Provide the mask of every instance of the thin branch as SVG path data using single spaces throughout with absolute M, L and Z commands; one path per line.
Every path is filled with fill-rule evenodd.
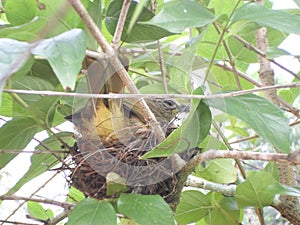
M 26 223 L 22 222 L 14 221 L 0 220 L 0 221 L 2 224 L 5 223 L 9 223 L 15 225 L 20 225 L 18 224 L 23 225 L 38 225 L 40 224 L 32 223 Z
M 255 52 L 256 53 L 261 56 L 265 58 L 267 58 L 266 54 L 262 51 L 257 48 L 253 45 L 248 42 L 239 36 L 237 35 L 233 35 L 233 37 L 241 43 L 248 49 Z M 294 76 L 295 78 L 300 79 L 300 76 L 287 68 L 277 62 L 273 59 L 266 59 L 282 69 Z
M 254 160 L 271 161 L 280 162 L 288 164 L 294 164 L 292 165 L 300 164 L 300 151 L 295 151 L 289 154 L 277 153 L 267 153 L 255 152 L 243 151 L 233 150 L 229 151 L 219 150 L 209 150 L 196 156 L 186 165 L 186 169 L 192 172 L 197 165 L 202 162 L 205 161 L 213 160 L 219 158 L 228 158 L 246 160 Z
M 289 109 L 291 113 L 292 113 L 297 117 L 299 117 L 300 115 L 300 110 L 296 108 L 278 96 L 277 95 L 278 102 L 282 104 L 284 106 Z M 238 75 L 244 79 L 248 81 L 258 87 L 262 87 L 262 86 L 259 82 L 248 76 L 244 73 L 240 71 L 237 71 Z M 233 72 L 233 70 L 229 65 L 217 63 L 215 65 L 226 70 Z
M 112 93 L 106 94 L 72 93 L 63 92 L 47 91 L 26 90 L 8 89 L 4 89 L 3 92 L 8 93 L 31 94 L 37 95 L 54 96 L 70 97 L 93 98 L 118 99 L 123 98 L 133 99 L 148 98 L 170 98 L 193 99 L 208 99 L 223 98 L 239 96 L 269 90 L 276 89 L 295 88 L 300 86 L 300 82 L 294 82 L 296 83 L 277 85 L 267 86 L 259 88 L 237 91 L 226 93 L 207 95 L 202 95 L 180 94 L 120 94 Z
M 159 61 L 160 69 L 163 83 L 164 91 L 165 94 L 168 94 L 167 80 L 166 76 L 166 72 L 165 68 L 163 55 L 162 50 L 159 39 L 157 42 L 158 51 L 159 59 Z
M 30 196 L 30 198 L 32 197 L 43 188 L 54 178 L 60 173 L 58 172 L 56 172 L 53 176 L 49 178 L 46 182 L 33 192 Z M 25 203 L 24 201 L 22 204 L 21 202 L 20 206 L 19 204 L 17 208 L 13 210 L 9 216 L 5 218 L 7 219 L 4 220 L 7 220 L 13 216 Z
M 114 48 L 117 49 L 119 47 L 119 43 L 121 39 L 122 34 L 125 22 L 128 11 L 130 6 L 131 0 L 124 0 L 123 3 L 119 18 L 116 28 L 112 43 Z
M 23 201 L 31 201 L 41 203 L 47 204 L 54 205 L 64 208 L 71 208 L 75 205 L 70 203 L 65 202 L 61 202 L 51 199 L 41 199 L 28 197 L 12 196 L 5 196 L 1 195 L 0 198 L 2 200 L 6 200 Z
M 226 196 L 235 196 L 236 192 L 236 185 L 232 184 L 231 185 L 227 185 L 211 182 L 201 178 L 190 175 L 187 179 L 187 180 L 185 185 L 189 187 L 198 188 L 218 192 L 220 192 Z
M 242 90 L 241 81 L 240 83 L 238 72 L 235 66 L 235 63 L 229 48 L 225 40 L 223 38 L 222 42 L 227 55 L 229 59 L 229 62 L 231 66 L 238 89 L 238 90 Z M 213 24 L 218 34 L 220 35 L 221 33 L 218 26 L 217 27 L 217 23 L 214 22 Z

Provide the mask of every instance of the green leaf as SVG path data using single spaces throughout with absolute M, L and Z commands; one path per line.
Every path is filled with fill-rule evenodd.
M 293 0 L 297 5 L 300 9 L 300 0 Z
M 187 224 L 195 222 L 203 218 L 208 214 L 211 207 L 211 205 L 208 197 L 201 192 L 199 191 L 193 190 L 189 190 L 191 191 L 184 191 L 181 195 L 180 202 L 176 210 L 176 221 L 180 224 Z
M 57 158 L 64 158 L 64 154 L 60 153 L 56 153 L 52 154 L 48 153 L 46 154 L 33 154 L 31 157 L 31 164 L 28 170 L 9 191 L 7 194 L 11 195 L 18 191 L 23 185 L 29 182 L 29 181 L 52 168 L 60 162 Z M 36 150 L 39 150 L 47 152 L 47 149 L 53 152 L 58 151 L 62 151 L 61 142 L 57 139 L 59 138 L 65 142 L 71 145 L 74 140 L 73 133 L 67 132 L 61 132 L 51 136 L 44 140 L 43 140 L 41 144 L 36 147 Z
M 239 223 L 240 217 L 240 210 L 237 209 L 236 199 L 231 197 L 225 197 L 220 193 L 212 192 L 208 194 L 208 195 L 212 204 L 212 210 L 211 210 L 209 215 L 206 216 L 205 220 L 207 224 L 220 225 L 224 225 L 241 224 Z
M 236 10 L 231 20 L 232 24 L 238 21 L 245 20 L 253 22 L 263 27 L 264 26 L 269 27 L 288 33 L 300 34 L 298 27 L 300 23 L 300 16 L 290 14 L 286 12 L 278 10 L 274 10 L 268 9 L 261 5 L 256 3 L 248 3 L 250 4 L 245 4 Z
M 45 221 L 54 217 L 54 214 L 52 210 L 48 209 L 44 209 L 40 203 L 36 202 L 29 201 L 27 204 L 27 208 L 29 213 L 32 218 L 40 220 L 44 220 Z
M 141 157 L 143 159 L 147 158 L 160 157 L 164 157 L 169 156 L 175 153 L 179 153 L 195 147 L 203 141 L 207 136 L 211 126 L 211 113 L 208 106 L 201 101 L 199 104 L 193 104 L 190 112 L 187 119 L 183 122 L 181 126 L 171 133 L 164 141 L 159 144 L 154 148 Z
M 117 204 L 119 212 L 123 214 L 136 222 L 136 223 L 146 225 L 174 225 L 174 220 L 172 211 L 167 203 L 163 199 L 160 195 L 151 195 L 129 194 L 122 194 L 119 199 Z
M 266 52 L 267 58 L 272 59 L 273 59 L 277 57 L 291 55 L 289 52 L 283 49 L 274 47 L 269 47 L 271 48 L 268 48 Z
M 54 89 L 54 87 L 47 81 L 38 77 L 32 76 L 25 76 L 18 79 L 12 79 L 12 84 L 11 84 L 13 89 L 28 90 L 38 90 L 42 91 L 44 90 L 48 90 L 50 91 Z M 29 105 L 33 104 L 43 97 L 39 96 L 41 95 L 20 94 L 17 96 L 20 96 L 22 99 L 24 101 Z
M 36 14 L 37 4 L 36 0 L 6 0 L 5 6 L 5 10 L 6 16 L 11 25 L 15 26 L 23 24 L 27 22 L 28 22 L 34 18 Z
M 4 149 L 11 150 L 22 151 L 32 139 L 37 131 L 38 131 L 38 127 L 36 122 L 34 119 L 27 117 L 18 117 L 20 118 L 15 118 L 5 123 L 0 129 L 0 145 L 2 150 L 6 150 Z M 17 155 L 16 153 L 2 153 L 0 159 L 0 169 L 1 169 Z
M 154 17 L 149 21 L 145 23 L 161 27 L 171 32 L 176 33 L 181 33 L 187 28 L 199 27 L 204 26 L 213 22 L 217 18 L 209 10 L 204 7 L 199 3 L 195 1 L 187 0 L 175 0 L 165 4 L 165 7 Z
M 81 64 L 85 55 L 86 46 L 84 34 L 82 30 L 78 29 L 73 29 L 57 36 L 49 39 L 42 40 L 32 51 L 33 54 L 38 55 L 44 57 L 48 60 L 54 71 L 57 77 L 65 89 L 73 89 L 75 85 L 76 77 L 81 68 Z
M 261 136 L 271 143 L 276 147 L 283 152 L 288 153 L 290 150 L 290 146 L 289 127 L 288 122 L 281 111 L 275 106 L 266 99 L 253 94 L 249 94 L 245 95 L 233 97 L 208 99 L 208 104 L 212 107 L 217 108 L 244 121 L 252 128 Z
M 126 185 L 126 179 L 121 177 L 121 176 L 116 173 L 112 172 L 109 172 L 106 176 L 106 192 L 108 196 L 112 196 L 117 194 L 124 193 L 127 191 L 128 191 L 128 187 Z
M 38 33 L 42 28 L 45 25 L 46 21 L 44 18 L 39 18 L 35 17 L 35 18 L 28 22 L 21 25 L 12 27 L 8 27 L 1 29 L 0 30 L 0 37 L 3 38 L 10 38 L 15 39 L 21 41 L 31 41 L 37 38 L 38 38 Z
M 75 188 L 76 187 L 71 186 L 69 190 L 69 193 L 68 193 L 66 201 L 72 203 L 76 203 L 81 201 L 85 199 L 85 196 L 82 192 Z
M 89 225 L 116 225 L 117 223 L 117 217 L 115 211 L 113 207 L 109 202 L 101 201 L 94 199 L 84 199 L 84 200 L 80 202 L 77 204 L 69 215 L 67 224 L 70 225 L 84 225 L 82 224 Z
M 213 182 L 225 184 L 228 183 L 232 183 L 236 181 L 237 177 L 237 172 L 235 167 L 234 167 L 231 159 L 216 159 L 214 160 L 209 162 L 205 162 L 205 168 L 203 168 L 200 164 L 196 169 L 196 173 L 194 174 L 200 177 Z
M 144 21 L 149 21 L 154 15 L 150 10 L 145 7 L 143 7 L 142 13 L 133 27 L 129 33 L 128 28 L 131 20 L 136 8 L 138 3 L 136 1 L 132 1 L 125 21 L 123 32 L 121 38 L 122 41 L 131 42 L 145 42 L 154 41 L 167 36 L 174 34 L 174 33 L 168 31 L 162 28 L 153 25 L 141 23 Z M 123 0 L 115 0 L 111 2 L 108 8 L 106 15 L 105 23 L 106 27 L 110 34 L 114 35 L 116 27 L 119 17 L 123 2 Z
M 30 45 L 27 43 L 14 40 L 10 39 L 4 38 L 0 40 L 0 87 L 2 86 L 3 87 L 7 78 L 11 75 L 16 72 L 23 67 L 27 60 L 30 56 Z
M 273 201 L 276 194 L 278 194 L 277 191 L 271 191 L 271 187 L 277 182 L 272 175 L 272 174 L 262 171 L 254 171 L 247 177 L 246 181 L 240 183 L 237 187 L 236 193 L 236 197 L 238 202 L 239 208 L 243 208 L 247 206 L 252 206 L 258 208 L 262 208 L 262 207 L 270 205 Z

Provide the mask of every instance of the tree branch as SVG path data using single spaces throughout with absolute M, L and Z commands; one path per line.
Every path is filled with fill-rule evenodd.
M 112 43 L 114 48 L 117 49 L 119 47 L 119 43 L 121 39 L 122 34 L 125 22 L 128 11 L 130 6 L 131 0 L 124 0 L 123 3 L 119 18 L 116 28 Z

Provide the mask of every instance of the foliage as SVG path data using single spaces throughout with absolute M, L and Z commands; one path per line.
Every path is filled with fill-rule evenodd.
M 290 34 L 299 34 L 299 9 L 292 11 L 272 9 L 269 1 L 263 6 L 258 4 L 235 0 L 207 0 L 203 1 L 183 0 L 173 0 L 166 2 L 159 0 L 155 8 L 149 1 L 132 1 L 127 16 L 124 20 L 124 29 L 121 37 L 122 45 L 132 54 L 129 74 L 141 93 L 164 94 L 162 72 L 166 74 L 168 94 L 195 95 L 193 96 L 216 95 L 211 98 L 193 100 L 186 120 L 164 141 L 146 154 L 142 158 L 168 157 L 175 153 L 181 153 L 188 149 L 199 147 L 202 153 L 209 149 L 228 150 L 236 148 L 246 151 L 274 152 L 273 147 L 286 154 L 295 150 L 297 138 L 290 136 L 300 134 L 291 130 L 289 121 L 294 120 L 293 106 L 299 106 L 298 99 L 300 88 L 293 86 L 277 91 L 289 113 L 274 105 L 259 92 L 243 94 L 241 90 L 251 90 L 259 81 L 257 73 L 248 75 L 249 63 L 257 63 L 256 53 L 246 48 L 244 43 L 238 42 L 237 35 L 254 48 L 256 29 L 266 26 L 270 37 L 267 53 L 269 59 L 284 55 L 299 57 L 279 48 L 280 43 Z M 47 134 L 34 149 L 29 168 L 6 193 L 0 193 L 10 196 L 39 176 L 69 162 L 66 150 L 75 143 L 72 133 L 63 130 L 53 132 L 56 127 L 66 121 L 64 117 L 72 113 L 73 96 L 64 96 L 52 94 L 56 92 L 72 93 L 76 91 L 77 83 L 84 75 L 85 69 L 82 65 L 87 49 L 96 50 L 98 46 L 78 14 L 65 1 L 55 0 L 0 0 L 0 106 L 0 117 L 4 122 L 0 129 L 0 180 L 7 166 L 18 156 L 23 154 L 25 147 L 35 139 L 35 135 L 44 130 Z M 191 223 L 220 225 L 240 224 L 246 216 L 243 212 L 246 207 L 261 208 L 275 204 L 276 195 L 283 194 L 299 197 L 299 188 L 278 183 L 278 168 L 272 164 L 261 164 L 256 162 L 244 167 L 247 177 L 242 179 L 233 159 L 217 159 L 196 164 L 193 175 L 224 186 L 236 185 L 235 196 L 226 196 L 214 190 L 199 189 L 182 191 L 179 204 L 174 215 L 169 205 L 158 195 L 122 194 L 119 198 L 112 200 L 99 200 L 88 198 L 74 187 L 70 187 L 68 196 L 65 201 L 75 205 L 68 215 L 68 224 L 175 224 L 187 224 Z M 80 0 L 101 30 L 106 40 L 110 42 L 113 38 L 122 9 L 123 1 Z M 39 203 L 30 201 L 27 205 L 29 215 L 34 219 L 44 221 L 51 220 L 59 214 Z M 186 98 L 178 99 L 181 104 L 188 104 Z M 42 94 L 35 94 L 29 91 L 47 91 Z M 299 76 L 290 82 L 295 85 Z M 280 78 L 286 75 L 276 74 Z M 300 2 L 294 1 L 299 6 Z

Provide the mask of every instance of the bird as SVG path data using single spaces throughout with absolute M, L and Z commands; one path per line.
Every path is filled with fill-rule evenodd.
M 98 139 L 107 145 L 112 145 L 119 142 L 129 141 L 133 138 L 144 137 L 151 129 L 143 117 L 137 105 L 137 100 L 131 99 L 114 99 L 92 98 L 87 100 L 81 99 L 77 99 L 76 106 L 82 107 L 71 115 L 65 118 L 73 123 L 81 137 L 85 139 Z M 125 86 L 116 71 L 107 59 L 93 61 L 88 63 L 87 72 L 86 76 L 83 76 L 77 86 L 78 92 L 87 92 L 93 94 L 124 93 Z M 166 131 L 179 110 L 180 106 L 174 99 L 163 98 L 144 99 L 161 127 Z M 122 55 L 118 57 L 127 71 L 128 69 L 129 59 Z

